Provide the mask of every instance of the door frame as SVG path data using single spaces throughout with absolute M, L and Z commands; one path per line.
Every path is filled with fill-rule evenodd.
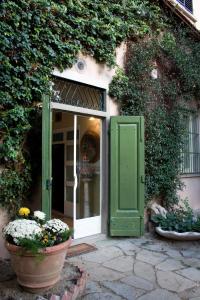
M 109 158 L 108 151 L 108 132 L 109 118 L 109 114 L 107 108 L 107 103 L 106 106 L 106 111 L 98 111 L 90 109 L 63 104 L 54 102 L 50 102 L 50 107 L 52 112 L 55 110 L 59 111 L 70 112 L 76 115 L 88 116 L 92 116 L 97 117 L 101 119 L 101 138 L 100 136 L 101 141 L 100 145 L 101 165 L 101 169 L 100 192 L 100 208 L 101 228 L 101 233 L 107 233 L 108 231 L 108 175 L 108 156 Z M 88 231 L 88 237 L 90 234 L 88 229 Z M 91 235 L 94 234 L 91 230 Z M 104 96 L 104 98 L 106 94 L 106 90 Z

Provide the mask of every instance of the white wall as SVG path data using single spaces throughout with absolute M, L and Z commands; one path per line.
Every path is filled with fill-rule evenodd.
M 196 20 L 195 25 L 195 26 L 199 31 L 200 29 L 200 1 L 198 0 L 193 0 L 193 15 Z
M 188 198 L 190 206 L 194 209 L 200 209 L 200 176 L 196 176 L 192 177 L 182 177 L 182 181 L 185 185 L 183 191 L 179 192 L 179 194 L 182 199 L 187 198 Z
M 8 215 L 6 210 L 2 208 L 0 208 L 0 258 L 8 258 L 9 256 L 9 254 L 4 245 L 5 243 L 5 241 L 2 235 L 2 231 L 3 227 L 7 224 L 9 220 Z

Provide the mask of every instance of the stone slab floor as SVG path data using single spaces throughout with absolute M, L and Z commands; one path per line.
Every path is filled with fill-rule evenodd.
M 69 258 L 70 262 L 83 268 L 88 272 L 89 276 L 85 292 L 80 299 L 85 300 L 102 300 L 106 299 L 117 300 L 123 299 L 132 300 L 136 299 L 141 300 L 200 300 L 200 242 L 182 242 L 165 240 L 151 234 L 147 234 L 141 238 L 107 238 L 103 235 L 101 235 L 79 240 L 75 243 L 85 242 L 96 246 L 98 250 L 90 253 Z

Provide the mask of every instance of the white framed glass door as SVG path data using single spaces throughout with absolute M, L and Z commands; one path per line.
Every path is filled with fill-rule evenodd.
M 73 174 L 74 178 L 73 185 L 73 213 L 74 235 L 75 239 L 99 233 L 101 232 L 101 180 L 102 182 L 101 173 L 101 155 L 102 151 L 101 146 L 102 127 L 100 118 L 78 115 L 74 115 L 74 151 Z M 79 144 L 77 146 L 77 140 L 79 140 Z M 76 137 L 78 133 L 79 137 Z
M 102 120 L 98 117 L 93 117 L 86 115 L 81 115 L 63 110 L 60 123 L 53 123 L 53 182 L 52 205 L 53 214 L 66 222 L 70 227 L 74 229 L 74 239 L 79 238 L 99 233 L 101 232 L 101 204 L 102 160 L 101 156 L 102 150 Z

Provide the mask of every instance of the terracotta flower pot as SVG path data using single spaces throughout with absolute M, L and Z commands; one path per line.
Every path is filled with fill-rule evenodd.
M 67 250 L 71 244 L 72 239 L 71 238 L 65 242 L 54 246 L 45 248 L 41 250 L 42 257 L 40 259 L 35 255 L 29 252 L 24 252 L 21 247 L 6 243 L 6 247 L 10 253 L 11 257 L 11 264 L 17 276 L 17 280 L 20 285 L 27 291 L 32 293 L 36 293 L 47 290 L 59 281 L 61 272 L 63 267 Z

